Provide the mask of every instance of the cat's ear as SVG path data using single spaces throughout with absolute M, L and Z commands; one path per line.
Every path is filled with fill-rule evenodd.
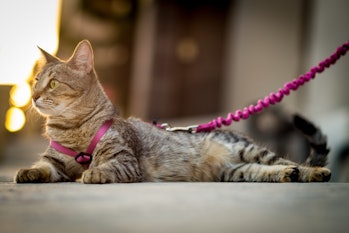
M 38 46 L 37 46 L 40 51 L 45 59 L 47 63 L 55 63 L 60 61 L 59 59 L 52 55 L 47 52 Z
M 92 47 L 89 41 L 87 40 L 82 40 L 76 47 L 73 54 L 69 60 L 68 60 L 67 64 L 71 66 L 75 69 L 89 73 L 93 70 L 94 64 L 94 57 Z

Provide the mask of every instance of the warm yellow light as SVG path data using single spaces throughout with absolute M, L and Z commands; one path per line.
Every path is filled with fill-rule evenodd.
M 26 121 L 25 115 L 23 111 L 20 109 L 15 107 L 11 107 L 7 112 L 6 114 L 5 127 L 9 132 L 14 132 L 18 131 L 22 129 Z
M 59 38 L 59 28 L 60 18 L 61 0 L 11 0 L 2 2 L 0 9 L 0 26 L 1 30 L 0 45 L 0 84 L 13 85 L 20 83 L 28 79 L 31 74 L 33 66 L 38 58 L 40 58 L 40 54 L 36 46 L 38 45 L 51 53 L 56 53 L 58 48 Z
M 6 112 L 5 126 L 8 131 L 13 132 L 23 129 L 26 119 L 22 110 L 18 108 L 26 105 L 30 100 L 31 90 L 27 83 L 28 79 L 32 76 L 32 70 L 36 62 L 41 56 L 37 46 L 44 48 L 49 53 L 54 54 L 57 52 L 59 43 L 59 32 L 61 8 L 61 0 L 12 0 L 1 2 L 0 13 L 0 27 L 1 31 L 0 42 L 0 85 L 10 85 L 14 86 L 10 92 L 10 100 L 12 107 Z
M 24 82 L 23 83 L 13 86 L 11 90 L 10 91 L 10 100 L 13 105 L 17 107 L 22 107 L 28 104 L 31 98 L 31 89 L 28 83 Z

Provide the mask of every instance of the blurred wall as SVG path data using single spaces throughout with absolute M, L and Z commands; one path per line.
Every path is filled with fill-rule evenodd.
M 326 1 L 314 1 L 312 18 L 309 36 L 307 39 L 307 45 L 308 45 L 305 64 L 309 67 L 317 63 L 335 51 L 336 47 L 340 46 L 344 42 L 349 39 L 349 29 L 348 25 L 349 21 L 349 16 L 348 12 L 349 6 L 349 1 L 344 0 Z M 308 87 L 306 99 L 307 100 L 304 105 L 304 111 L 314 116 L 319 115 L 326 114 L 337 109 L 349 107 L 349 95 L 347 88 L 349 85 L 349 57 L 345 56 L 336 64 L 324 73 L 320 75 L 318 79 Z
M 303 37 L 302 33 L 306 18 L 302 16 L 306 4 L 300 0 L 287 1 L 271 0 L 256 1 L 252 0 L 242 0 L 237 2 L 236 7 L 231 13 L 229 22 L 231 28 L 227 42 L 227 54 L 225 79 L 226 83 L 223 93 L 222 108 L 223 112 L 244 107 L 267 95 L 272 91 L 276 91 L 286 82 L 296 77 L 299 72 L 300 63 L 302 60 L 302 53 L 301 49 Z M 283 100 L 288 107 L 294 108 L 296 104 L 296 97 L 293 95 Z

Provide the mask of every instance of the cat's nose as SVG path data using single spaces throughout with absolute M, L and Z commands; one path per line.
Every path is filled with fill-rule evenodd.
M 33 95 L 32 98 L 35 103 L 40 97 L 39 95 Z

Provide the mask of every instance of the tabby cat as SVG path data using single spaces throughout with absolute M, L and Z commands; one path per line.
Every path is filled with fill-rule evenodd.
M 330 170 L 325 168 L 327 156 L 326 137 L 315 127 L 311 123 L 300 117 L 296 117 L 296 125 L 312 140 L 313 152 L 305 164 L 301 165 L 278 156 L 264 147 L 259 146 L 246 137 L 230 131 L 217 130 L 205 133 L 170 132 L 135 118 L 124 119 L 120 117 L 99 83 L 94 67 L 94 59 L 92 47 L 87 40 L 83 40 L 77 46 L 73 54 L 66 62 L 41 50 L 46 60 L 46 64 L 36 77 L 33 89 L 32 104 L 46 119 L 46 135 L 52 141 L 38 162 L 28 169 L 20 169 L 15 176 L 15 182 L 19 183 L 34 182 L 60 182 L 75 181 L 79 179 L 84 183 L 145 182 L 189 181 L 224 182 L 322 182 L 329 181 L 331 174 Z M 87 150 L 105 122 L 110 122 L 109 126 L 95 144 L 91 156 L 86 153 L 77 153 L 77 157 L 67 155 L 64 150 L 83 152 Z M 87 163 L 80 162 L 77 158 L 85 155 L 93 158 Z M 52 142 L 57 143 L 62 150 L 53 146 Z

